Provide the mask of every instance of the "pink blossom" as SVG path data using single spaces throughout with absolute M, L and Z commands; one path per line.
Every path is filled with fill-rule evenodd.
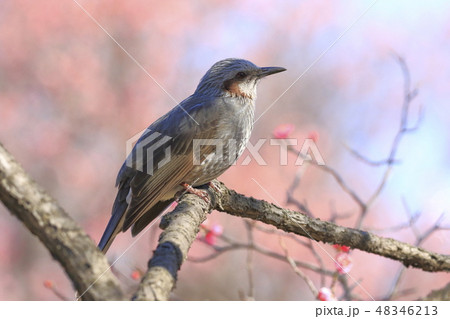
M 138 280 L 140 279 L 142 274 L 141 273 L 139 270 L 134 270 L 131 274 L 131 278 L 134 280 Z
M 349 252 L 350 248 L 351 247 L 343 245 L 335 244 L 334 243 L 333 248 L 334 248 L 338 251 L 343 252 Z
M 317 131 L 312 131 L 310 132 L 309 133 L 307 137 L 308 139 L 312 139 L 316 144 L 319 138 L 319 135 Z
M 223 231 L 223 226 L 219 224 L 212 224 L 206 220 L 199 226 L 205 231 L 204 239 L 206 243 L 210 245 L 214 245 L 218 236 L 222 235 Z M 199 238 L 199 235 L 197 235 L 197 238 Z
M 53 288 L 53 282 L 50 280 L 45 280 L 43 283 L 44 287 L 48 288 L 50 288 L 48 289 Z
M 219 224 L 215 224 L 211 227 L 210 232 L 211 232 L 216 236 L 220 236 L 223 232 L 223 227 Z
M 293 124 L 288 123 L 286 124 L 282 124 L 276 127 L 273 132 L 274 137 L 280 139 L 284 139 L 286 138 L 294 131 L 295 127 Z
M 210 231 L 208 232 L 207 233 L 204 238 L 206 243 L 212 246 L 213 245 L 215 245 L 216 241 L 216 237 L 214 233 Z
M 326 287 L 321 287 L 317 296 L 317 299 L 323 301 L 336 301 L 336 299 L 333 292 L 328 288 Z
M 353 266 L 353 262 L 351 257 L 348 253 L 344 252 L 343 252 L 336 254 L 335 262 L 336 270 L 341 274 L 345 274 L 349 272 L 352 268 Z

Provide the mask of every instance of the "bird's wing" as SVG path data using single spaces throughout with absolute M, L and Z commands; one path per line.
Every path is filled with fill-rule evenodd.
M 179 186 L 194 167 L 193 156 L 193 139 L 201 137 L 203 139 L 214 138 L 217 125 L 212 121 L 207 122 L 202 121 L 201 125 L 196 123 L 185 114 L 181 114 L 184 118 L 183 122 L 169 116 L 163 123 L 181 123 L 176 129 L 162 131 L 169 135 L 173 130 L 177 132 L 168 143 L 170 160 L 160 167 L 155 167 L 153 175 L 147 174 L 140 172 L 136 173 L 130 183 L 132 198 L 127 210 L 123 226 L 123 231 L 127 230 L 129 227 L 135 223 L 155 205 L 162 200 L 168 200 L 165 196 Z M 208 154 L 215 151 L 215 145 L 204 145 L 201 150 L 201 154 Z M 165 159 L 161 154 L 163 153 L 167 156 L 165 148 L 157 149 L 158 154 L 155 154 L 159 163 Z M 199 109 L 192 109 L 190 115 L 198 119 L 197 113 Z M 137 230 L 132 233 L 137 235 Z M 205 107 L 205 105 L 200 105 L 200 107 Z
M 161 200 L 168 200 L 164 196 L 183 182 L 183 177 L 187 175 L 192 168 L 192 160 L 189 160 L 189 155 L 172 157 L 170 161 L 165 165 L 157 170 L 153 176 L 138 172 L 131 182 L 131 201 L 126 212 L 125 218 L 123 226 L 123 231 L 125 231 L 148 211 L 152 207 Z
M 138 219 L 136 221 L 131 228 L 131 232 L 133 237 L 134 237 L 138 234 L 148 225 L 160 215 L 173 201 L 173 199 L 168 199 L 170 200 L 162 200 L 158 202 L 147 211 Z
M 192 140 L 201 133 L 202 138 L 213 138 L 215 123 L 207 123 L 196 113 L 203 108 L 207 108 L 211 105 L 210 101 L 199 101 L 192 97 L 185 100 L 178 106 L 152 124 L 138 141 L 119 172 L 116 183 L 119 189 L 112 211 L 112 216 L 99 244 L 100 249 L 106 252 L 116 235 L 121 231 L 125 231 L 138 220 L 153 206 L 161 200 L 165 200 L 164 195 L 183 182 L 183 178 L 193 168 Z M 163 165 L 157 165 L 167 158 L 166 150 L 169 146 L 170 160 Z M 150 156 L 153 163 L 149 171 L 149 159 L 145 156 Z M 140 146 L 142 153 L 137 153 Z M 156 132 L 160 135 L 150 135 Z M 162 142 L 165 137 L 170 138 Z M 197 118 L 197 122 L 191 118 Z

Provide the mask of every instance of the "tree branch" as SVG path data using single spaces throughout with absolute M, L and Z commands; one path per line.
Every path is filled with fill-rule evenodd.
M 105 257 L 96 247 L 94 243 L 71 217 L 59 206 L 55 200 L 51 197 L 29 177 L 17 161 L 8 153 L 1 143 L 0 145 L 0 199 L 14 216 L 20 219 L 25 226 L 45 245 L 52 255 L 62 266 L 74 285 L 83 300 L 117 300 L 123 297 L 117 279 L 109 269 L 109 265 Z
M 186 258 L 188 250 L 194 240 L 200 225 L 206 218 L 208 212 L 214 209 L 236 216 L 248 218 L 272 225 L 282 230 L 315 240 L 327 243 L 344 245 L 399 261 L 405 265 L 432 272 L 443 271 L 450 271 L 450 257 L 432 252 L 389 238 L 383 238 L 367 232 L 355 229 L 339 226 L 333 223 L 312 218 L 300 213 L 278 207 L 263 200 L 259 200 L 239 194 L 229 189 L 222 182 L 214 181 L 214 188 L 210 186 L 201 188 L 208 192 L 211 202 L 207 203 L 201 198 L 195 195 L 187 194 L 181 197 L 180 202 L 176 209 L 164 217 L 160 225 L 164 229 L 154 256 L 149 262 L 149 270 L 144 277 L 134 298 L 136 300 L 167 300 L 176 280 L 176 272 Z M 155 277 L 161 271 L 165 275 Z M 165 260 L 163 264 L 158 261 L 160 258 Z M 168 244 L 171 248 L 167 249 Z
M 450 301 L 450 284 L 449 282 L 446 286 L 440 289 L 431 291 L 427 296 L 419 300 L 428 301 Z
M 190 247 L 195 239 L 200 228 L 200 224 L 205 220 L 210 209 L 210 204 L 196 195 L 190 194 L 186 194 L 182 198 L 174 211 L 164 216 L 161 222 L 160 227 L 164 229 L 160 237 L 158 246 L 148 264 L 148 271 L 143 277 L 138 289 L 132 300 L 168 300 L 171 291 L 174 288 L 177 276 L 177 272 L 180 268 L 182 263 L 186 258 Z
M 343 245 L 400 261 L 406 266 L 411 266 L 428 271 L 450 271 L 450 257 L 431 252 L 393 239 L 380 237 L 364 231 L 339 226 L 333 223 L 312 218 L 300 213 L 279 207 L 265 201 L 247 197 L 227 188 L 224 184 L 214 181 L 214 187 L 204 187 L 211 199 L 210 203 L 195 195 L 187 194 L 182 197 L 178 206 L 173 212 L 164 216 L 161 226 L 164 230 L 160 237 L 158 246 L 153 257 L 149 262 L 149 268 L 134 296 L 134 300 L 167 300 L 175 284 L 178 271 L 198 233 L 200 224 L 205 220 L 208 212 L 214 209 L 237 216 L 251 219 L 275 226 L 279 229 L 322 242 Z M 111 300 L 123 299 L 123 294 L 116 279 L 110 270 L 106 259 L 89 237 L 84 232 L 51 197 L 47 194 L 25 173 L 23 169 L 0 143 L 0 199 L 11 212 L 20 219 L 31 232 L 36 235 L 49 250 L 54 258 L 61 264 L 84 300 Z
M 286 209 L 281 208 L 265 201 L 247 197 L 227 188 L 223 183 L 214 183 L 219 192 L 209 189 L 208 190 L 211 194 L 213 191 L 216 197 L 213 202 L 217 203 L 211 208 L 237 216 L 257 220 L 274 226 L 282 230 L 322 242 L 349 246 L 354 249 L 357 249 L 382 256 L 399 261 L 405 265 L 431 272 L 442 271 L 450 271 L 450 256 L 434 253 L 418 247 L 389 238 L 383 238 L 365 231 L 339 226 L 333 223 L 312 218 L 300 213 Z

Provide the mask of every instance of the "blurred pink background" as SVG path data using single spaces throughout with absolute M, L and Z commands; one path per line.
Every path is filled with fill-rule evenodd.
M 448 211 L 450 202 L 449 130 L 450 72 L 450 3 L 446 1 L 377 1 L 361 19 L 357 19 L 374 1 L 142 1 L 76 1 L 143 66 L 151 78 L 72 0 L 2 0 L 0 4 L 0 141 L 20 162 L 37 182 L 47 189 L 97 243 L 106 225 L 115 194 L 114 181 L 125 156 L 125 142 L 176 104 L 155 82 L 152 77 L 178 102 L 192 94 L 201 77 L 214 62 L 227 57 L 245 58 L 261 66 L 283 66 L 288 71 L 266 79 L 259 86 L 256 117 L 271 108 L 256 122 L 251 142 L 270 137 L 280 124 L 294 124 L 295 130 L 290 136 L 302 141 L 312 132 L 319 133 L 317 144 L 327 165 L 336 169 L 363 199 L 367 199 L 379 182 L 384 169 L 365 165 L 350 155 L 345 144 L 374 160 L 386 159 L 399 124 L 403 89 L 402 73 L 392 54 L 403 56 L 411 71 L 412 85 L 419 87 L 419 96 L 412 105 L 411 120 L 415 121 L 419 104 L 424 106 L 424 119 L 418 131 L 405 137 L 398 151 L 399 165 L 395 166 L 387 185 L 369 212 L 363 228 L 388 228 L 408 220 L 403 201 L 414 211 L 423 213 L 416 226 L 421 231 L 431 226 L 441 214 Z M 59 300 L 43 283 L 49 280 L 66 298 L 74 298 L 74 292 L 64 272 L 43 246 L 0 204 L 0 300 Z M 186 261 L 180 272 L 173 299 L 190 300 L 236 300 L 248 290 L 247 251 L 242 250 L 224 254 L 212 261 L 198 264 Z M 288 166 L 280 166 L 278 147 L 265 143 L 260 152 L 268 165 L 234 166 L 219 179 L 238 192 L 286 206 L 286 191 L 299 167 L 294 167 L 295 157 L 290 156 Z M 338 222 L 346 226 L 354 226 L 358 207 L 327 174 L 309 166 L 295 195 L 298 200 L 305 202 L 317 218 L 326 219 L 334 212 L 355 214 Z M 286 263 L 254 253 L 255 299 L 260 300 L 311 300 L 315 297 Z M 383 296 L 389 289 L 400 263 L 354 250 L 352 275 L 375 298 Z M 138 283 L 132 276 L 136 269 L 145 270 L 159 231 L 155 226 L 127 251 L 115 268 L 124 285 L 130 287 Z M 400 299 L 418 298 L 450 281 L 450 275 L 407 270 L 399 289 L 415 288 L 414 292 Z M 215 212 L 209 218 L 209 224 L 221 224 L 225 235 L 246 243 L 247 237 L 243 220 Z M 450 232 L 438 231 L 424 242 L 423 247 L 439 253 L 449 254 Z M 130 233 L 118 236 L 108 255 L 112 261 L 133 243 Z M 282 253 L 277 236 L 255 232 L 255 242 Z M 290 256 L 300 260 L 314 262 L 314 258 L 300 245 L 289 242 Z M 399 232 L 383 232 L 379 234 L 412 243 L 416 240 L 410 228 Z M 202 257 L 212 252 L 207 244 L 195 242 L 189 256 Z M 272 106 L 273 102 L 314 62 L 312 67 Z M 333 263 L 321 248 L 316 248 L 332 271 Z M 317 61 L 323 52 L 350 26 L 349 30 Z M 320 243 L 323 249 L 334 255 L 332 246 Z M 305 270 L 319 287 L 318 276 Z M 367 300 L 371 299 L 357 287 L 355 291 Z M 442 224 L 450 225 L 448 214 Z

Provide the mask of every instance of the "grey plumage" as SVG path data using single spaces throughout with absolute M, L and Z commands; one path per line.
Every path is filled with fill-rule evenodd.
M 105 253 L 117 234 L 132 227 L 132 236 L 137 235 L 173 201 L 176 193 L 184 188 L 179 185 L 185 183 L 195 187 L 205 184 L 221 175 L 242 153 L 249 139 L 253 125 L 257 83 L 264 76 L 284 71 L 286 69 L 275 67 L 261 68 L 246 60 L 238 59 L 227 59 L 215 63 L 203 77 L 194 93 L 152 124 L 140 138 L 118 173 L 116 184 L 118 191 L 112 210 L 112 216 L 100 241 L 99 248 Z M 217 152 L 215 145 L 204 145 L 196 149 L 200 150 L 199 155 L 194 150 L 194 144 L 200 141 L 202 145 L 205 140 L 222 143 L 222 152 Z M 170 160 L 168 160 L 168 150 L 170 154 Z

